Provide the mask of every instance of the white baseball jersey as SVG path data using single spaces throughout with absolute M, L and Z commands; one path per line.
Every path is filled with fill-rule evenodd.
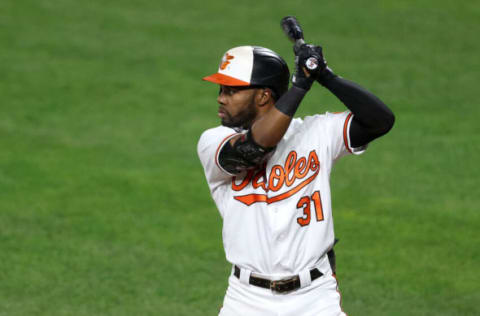
M 281 276 L 298 274 L 302 270 L 311 268 L 334 244 L 334 234 L 329 177 L 335 161 L 348 153 L 361 154 L 365 148 L 354 149 L 350 145 L 349 130 L 353 114 L 347 111 L 340 113 L 329 113 L 293 119 L 283 138 L 277 145 L 273 154 L 264 167 L 237 175 L 230 174 L 221 167 L 218 161 L 218 156 L 223 145 L 240 132 L 231 128 L 220 126 L 207 130 L 202 134 L 198 143 L 198 152 L 212 196 L 223 219 L 223 240 L 227 261 L 262 275 Z

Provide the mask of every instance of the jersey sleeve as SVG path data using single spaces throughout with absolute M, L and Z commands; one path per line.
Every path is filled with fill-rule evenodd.
M 219 153 L 224 145 L 232 138 L 239 134 L 239 133 L 230 128 L 220 126 L 207 130 L 202 133 L 197 145 L 197 152 L 205 173 L 206 178 L 211 192 L 213 192 L 218 186 L 226 181 L 230 181 L 231 177 L 234 176 L 222 168 L 218 160 Z
M 337 113 L 326 113 L 326 125 L 328 136 L 328 144 L 333 160 L 336 160 L 343 156 L 349 154 L 360 155 L 365 151 L 367 146 L 357 147 L 359 148 L 354 148 L 351 146 L 350 135 L 350 128 L 353 117 L 353 113 L 349 111 Z

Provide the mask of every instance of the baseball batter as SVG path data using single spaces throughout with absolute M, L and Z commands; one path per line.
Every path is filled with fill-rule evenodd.
M 363 153 L 370 142 L 388 132 L 394 124 L 394 116 L 383 102 L 359 85 L 335 75 L 325 62 L 321 47 L 304 44 L 295 50 L 296 68 L 289 88 L 290 74 L 286 63 L 278 54 L 266 48 L 255 46 L 243 46 L 230 49 L 223 55 L 217 73 L 202 79 L 219 84 L 218 110 L 221 126 L 209 129 L 202 134 L 198 143 L 198 154 L 202 164 L 211 194 L 223 219 L 223 242 L 227 259 L 232 265 L 232 271 L 220 315 L 256 316 L 344 315 L 335 275 L 333 248 L 335 242 L 329 180 L 334 163 L 342 156 Z M 292 119 L 303 98 L 315 82 L 327 89 L 342 101 L 349 110 L 339 113 L 328 113 Z M 319 64 L 314 71 L 310 64 L 312 55 Z

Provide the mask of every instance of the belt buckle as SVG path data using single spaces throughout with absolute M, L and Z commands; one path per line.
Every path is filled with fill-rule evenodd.
M 295 281 L 300 277 L 296 276 L 289 279 L 278 280 L 276 281 L 271 281 L 270 285 L 270 289 L 274 292 L 283 293 L 290 292 L 296 289 L 295 286 Z

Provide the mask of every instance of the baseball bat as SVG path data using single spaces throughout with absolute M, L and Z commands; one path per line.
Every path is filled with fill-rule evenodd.
M 305 43 L 304 38 L 303 31 L 297 19 L 293 16 L 285 16 L 281 21 L 281 26 L 284 32 L 287 36 L 293 43 L 298 44 L 300 45 Z
M 305 44 L 303 30 L 295 16 L 285 16 L 281 21 L 281 26 L 284 32 L 287 36 L 294 44 L 294 49 L 296 55 L 301 45 Z M 310 56 L 307 66 L 308 69 L 313 70 L 317 68 L 318 62 L 316 58 Z

